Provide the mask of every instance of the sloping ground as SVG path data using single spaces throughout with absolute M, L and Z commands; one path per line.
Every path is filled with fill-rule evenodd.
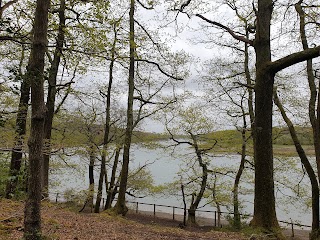
M 181 229 L 177 227 L 160 226 L 158 223 L 153 225 L 140 223 L 129 219 L 115 216 L 111 216 L 106 213 L 98 214 L 91 214 L 85 213 L 79 214 L 66 209 L 58 205 L 54 205 L 49 203 L 43 203 L 42 212 L 42 220 L 43 233 L 48 239 L 71 240 L 91 240 L 89 239 L 102 240 L 136 240 L 159 239 L 182 240 L 223 240 L 227 239 L 232 240 L 240 240 L 249 239 L 240 234 L 209 231 L 210 232 L 190 229 Z M 23 236 L 23 208 L 24 206 L 22 202 L 17 202 L 4 199 L 0 199 L 0 240 L 19 239 Z

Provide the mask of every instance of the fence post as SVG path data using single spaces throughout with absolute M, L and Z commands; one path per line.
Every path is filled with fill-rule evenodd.
M 173 205 L 173 220 L 175 220 L 175 207 Z
M 59 193 L 56 193 L 56 204 L 58 201 L 58 197 Z
M 138 213 L 138 207 L 139 203 L 137 201 L 136 203 L 136 213 Z
M 217 224 L 217 211 L 214 211 L 214 216 L 215 214 L 214 219 L 214 225 L 216 228 Z
M 294 225 L 292 219 L 290 219 L 291 221 L 291 236 L 293 239 L 294 235 Z
M 156 204 L 153 204 L 154 210 L 153 208 L 154 212 L 154 218 L 156 214 Z

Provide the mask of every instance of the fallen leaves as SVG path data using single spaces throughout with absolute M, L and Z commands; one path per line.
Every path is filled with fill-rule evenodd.
M 242 235 L 234 233 L 218 232 L 212 231 L 208 232 L 179 229 L 178 226 L 174 227 L 165 227 L 158 224 L 154 225 L 140 223 L 129 219 L 111 216 L 105 213 L 100 214 L 84 213 L 78 213 L 62 208 L 58 205 L 53 204 L 43 203 L 42 210 L 42 232 L 49 240 L 103 240 L 143 240 L 156 239 L 163 240 L 167 239 L 174 240 L 210 240 L 215 239 L 217 240 L 232 239 L 236 240 L 245 239 Z M 23 228 L 23 203 L 1 199 L 0 206 L 0 220 L 7 218 L 12 220 L 1 222 L 0 231 L 0 239 L 20 239 L 23 235 L 22 226 Z M 12 226 L 12 221 L 15 224 Z

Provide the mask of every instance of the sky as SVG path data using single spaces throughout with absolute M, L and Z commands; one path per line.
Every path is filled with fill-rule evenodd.
M 162 16 L 164 10 L 161 6 L 156 9 L 157 15 L 154 11 L 144 10 L 137 11 L 137 19 L 146 26 L 147 29 L 155 30 L 159 30 L 162 40 L 166 41 L 172 51 L 179 51 L 183 50 L 191 55 L 193 60 L 187 65 L 189 74 L 182 85 L 176 87 L 176 91 L 183 91 L 187 90 L 192 92 L 198 97 L 197 101 L 206 94 L 206 88 L 199 84 L 199 79 L 204 75 L 206 70 L 201 63 L 216 58 L 233 57 L 234 53 L 232 50 L 214 45 L 209 41 L 216 41 L 222 43 L 236 43 L 229 34 L 224 34 L 220 29 L 214 28 L 200 20 L 194 16 L 190 18 L 184 14 L 179 14 L 176 21 L 172 21 L 171 15 L 171 24 L 165 24 L 162 21 L 159 26 L 159 20 Z M 276 59 L 301 48 L 300 43 L 292 41 L 292 37 L 291 25 L 285 26 L 283 24 L 285 20 L 292 24 L 296 19 L 286 19 L 274 25 L 272 30 L 275 36 L 278 34 L 282 38 L 275 38 L 271 44 L 276 53 L 272 57 Z M 223 6 L 215 10 L 214 15 L 209 9 L 207 13 L 203 12 L 210 19 L 215 20 L 232 27 L 236 23 L 233 21 L 234 13 L 228 7 Z M 221 110 L 214 110 L 210 109 L 206 111 L 212 111 L 217 116 L 217 129 L 224 129 L 233 128 L 233 123 L 226 121 L 226 118 L 222 116 Z M 85 82 L 90 81 L 93 86 L 95 82 L 100 83 L 105 81 L 105 72 L 102 71 L 98 72 L 91 71 L 89 76 L 82 78 Z M 295 90 L 298 94 L 307 97 L 307 90 L 305 81 L 301 81 L 301 74 L 294 77 L 290 75 L 291 82 L 297 82 L 302 84 L 298 84 Z M 163 124 L 150 119 L 143 124 L 145 131 L 158 132 L 162 132 L 164 128 Z M 118 95 L 120 104 L 125 108 L 127 98 L 125 85 Z M 285 74 L 301 70 L 302 66 L 299 65 L 289 68 Z M 83 88 L 88 88 L 80 83 L 78 87 Z M 286 96 L 286 89 L 284 89 L 282 95 Z M 252 60 L 252 67 L 254 67 L 254 60 Z M 189 103 L 195 101 L 189 99 Z M 121 76 L 121 78 L 126 78 L 126 76 Z M 295 40 L 299 40 L 297 36 Z

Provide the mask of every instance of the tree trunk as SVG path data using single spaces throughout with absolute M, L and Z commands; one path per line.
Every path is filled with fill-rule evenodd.
M 107 209 L 111 208 L 112 202 L 114 198 L 115 194 L 115 188 L 116 190 L 115 184 L 116 176 L 116 172 L 119 160 L 120 155 L 121 147 L 117 147 L 114 161 L 112 169 L 111 177 L 109 187 L 107 193 L 107 198 L 106 202 L 105 209 Z
M 273 166 L 272 133 L 272 115 L 273 101 L 272 101 L 274 77 L 274 73 L 267 68 L 267 64 L 271 62 L 270 35 L 270 27 L 273 4 L 272 0 L 259 0 L 258 3 L 257 24 L 256 37 L 254 41 L 254 46 L 256 54 L 256 65 L 255 104 L 254 154 L 255 166 L 255 182 L 254 205 L 254 216 L 251 222 L 253 226 L 261 227 L 270 231 L 279 227 L 276 215 L 275 204 Z
M 78 211 L 81 212 L 86 209 L 87 206 L 91 207 L 90 208 L 90 212 L 92 212 L 93 206 L 94 188 L 94 168 L 96 156 L 95 153 L 94 145 L 92 144 L 90 148 L 89 158 L 90 160 L 89 165 L 89 169 L 88 173 L 89 183 L 88 194 L 84 204 L 81 210 Z
M 215 172 L 214 176 L 215 175 L 213 186 L 212 192 L 213 202 L 215 203 L 217 210 L 217 215 L 218 217 L 217 222 L 217 226 L 220 227 L 221 225 L 221 209 L 220 204 L 216 196 L 217 195 L 216 190 L 217 179 L 217 175 Z
M 130 10 L 129 14 L 130 22 L 130 31 L 129 35 L 130 41 L 130 56 L 129 77 L 128 82 L 129 86 L 128 95 L 127 118 L 127 123 L 125 135 L 123 155 L 123 163 L 122 167 L 120 184 L 118 197 L 117 202 L 115 208 L 116 213 L 124 215 L 127 213 L 128 209 L 125 203 L 125 197 L 127 185 L 129 167 L 130 151 L 131 142 L 133 127 L 133 106 L 134 84 L 135 59 L 136 51 L 135 41 L 134 22 L 134 18 L 135 2 L 134 0 L 130 0 Z
M 34 240 L 41 239 L 41 216 L 40 212 L 41 194 L 41 187 L 43 152 L 44 126 L 45 116 L 46 111 L 44 101 L 44 76 L 45 54 L 47 47 L 48 14 L 50 4 L 50 0 L 37 0 L 37 4 L 35 13 L 34 30 L 34 35 L 32 43 L 32 47 L 30 64 L 27 70 L 27 76 L 31 82 L 31 100 L 32 108 L 30 137 L 28 142 L 29 150 L 29 182 L 28 193 L 25 206 L 24 225 L 24 238 L 27 240 Z
M 190 132 L 189 133 L 193 141 L 193 147 L 197 156 L 198 163 L 202 170 L 201 185 L 200 190 L 198 194 L 195 194 L 195 200 L 193 195 L 190 207 L 188 213 L 188 223 L 193 224 L 191 225 L 196 224 L 196 219 L 195 215 L 196 209 L 197 209 L 205 191 L 207 184 L 208 173 L 207 164 L 203 161 L 202 156 L 202 152 L 199 148 L 197 140 L 195 135 Z
M 98 188 L 98 192 L 95 207 L 95 212 L 98 213 L 100 208 L 101 199 L 102 195 L 103 181 L 104 176 L 106 176 L 106 161 L 107 147 L 109 142 L 110 126 L 110 121 L 111 99 L 111 92 L 113 80 L 113 71 L 115 60 L 115 56 L 117 37 L 117 32 L 116 28 L 117 22 L 115 22 L 113 27 L 114 33 L 114 39 L 111 50 L 111 61 L 109 67 L 109 81 L 108 85 L 106 99 L 107 97 L 106 110 L 106 117 L 104 137 L 103 144 L 102 156 L 100 174 Z
M 23 153 L 23 146 L 25 142 L 24 138 L 26 133 L 27 117 L 28 111 L 28 107 L 30 96 L 30 83 L 29 79 L 25 76 L 23 76 L 23 82 L 21 83 L 20 98 L 18 113 L 16 118 L 15 137 L 15 145 L 12 151 L 11 156 L 10 169 L 9 174 L 10 178 L 7 183 L 6 188 L 6 198 L 11 198 L 15 191 L 18 183 L 18 176 L 21 168 L 21 164 Z
M 240 229 L 241 227 L 241 219 L 239 209 L 239 189 L 240 179 L 242 175 L 245 166 L 246 150 L 246 145 L 247 141 L 246 134 L 247 126 L 246 121 L 246 117 L 243 107 L 242 109 L 243 127 L 241 132 L 242 138 L 242 142 L 241 159 L 238 171 L 237 172 L 236 177 L 234 182 L 233 197 L 234 217 L 233 225 L 235 229 Z
M 49 165 L 51 149 L 51 143 L 50 145 L 52 130 L 52 126 L 55 108 L 56 89 L 57 77 L 59 67 L 62 54 L 64 41 L 65 37 L 65 0 L 60 0 L 59 17 L 59 25 L 56 46 L 54 54 L 53 62 L 51 63 L 51 67 L 49 71 L 47 103 L 46 104 L 47 110 L 44 129 L 45 133 L 45 143 L 47 147 L 43 157 L 44 158 L 43 165 L 43 178 L 42 189 L 44 197 L 48 197 L 49 172 Z
M 320 103 L 319 99 L 320 97 L 317 90 L 315 78 L 313 71 L 312 61 L 310 58 L 307 62 L 307 74 L 309 87 L 310 91 L 309 108 L 309 116 L 310 122 L 312 126 L 313 132 L 313 140 L 315 151 L 316 160 L 318 172 L 318 179 L 320 179 Z M 296 10 L 299 15 L 300 23 L 300 32 L 301 42 L 304 50 L 309 49 L 308 42 L 305 30 L 305 13 L 301 5 L 302 1 L 299 1 L 295 6 Z M 316 98 L 318 94 L 318 99 Z M 319 84 L 320 87 L 320 81 Z
M 241 159 L 234 183 L 233 196 L 234 218 L 233 225 L 235 229 L 241 229 L 241 219 L 239 209 L 239 189 L 240 179 L 244 170 L 247 147 L 247 139 L 246 134 L 248 129 L 247 128 L 246 112 L 243 106 L 243 102 L 241 102 L 241 108 L 243 124 L 241 133 L 242 139 Z M 252 83 L 251 78 L 249 67 L 249 54 L 248 43 L 245 43 L 245 60 L 244 65 L 246 80 L 248 87 L 247 89 L 248 93 L 248 99 L 247 103 L 249 112 L 251 131 L 254 129 L 254 119 L 253 96 L 253 91 L 251 88 Z M 248 28 L 246 25 L 246 37 L 249 38 Z M 252 139 L 254 139 L 253 132 L 251 135 Z
M 319 214 L 319 188 L 318 184 L 317 177 L 307 157 L 303 148 L 302 147 L 298 138 L 294 127 L 293 124 L 286 114 L 286 113 L 277 95 L 276 89 L 274 92 L 274 101 L 275 103 L 278 107 L 284 120 L 286 123 L 289 129 L 291 137 L 293 141 L 297 152 L 301 160 L 301 162 L 305 168 L 311 183 L 312 193 L 312 231 L 310 235 L 310 239 L 319 239 L 319 219 L 320 221 Z

